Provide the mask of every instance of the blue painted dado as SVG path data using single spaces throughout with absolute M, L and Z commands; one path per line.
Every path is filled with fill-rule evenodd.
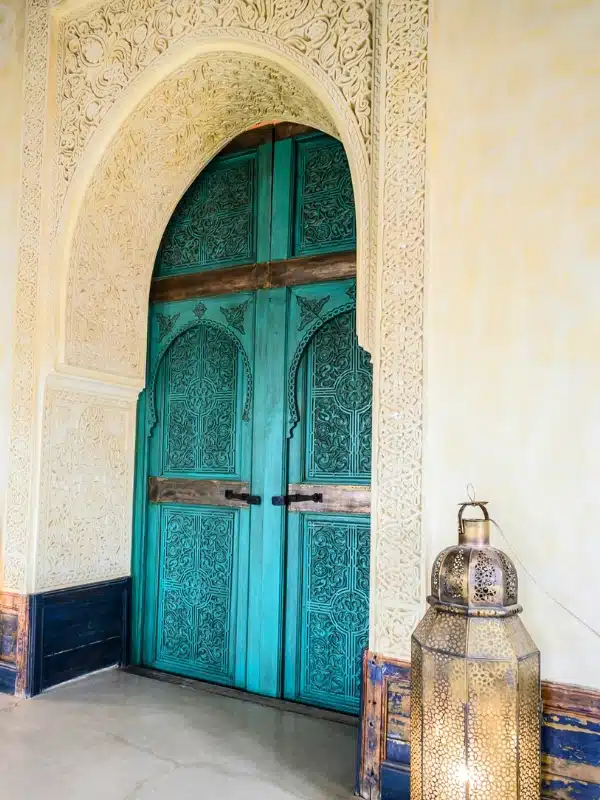
M 35 695 L 52 686 L 113 665 L 121 665 L 127 662 L 129 613 L 130 577 L 107 582 L 32 595 L 29 600 L 29 657 L 26 693 L 30 695 Z
M 363 659 L 363 693 L 357 794 L 367 800 L 410 800 L 410 664 L 389 659 L 367 652 Z M 542 761 L 541 800 L 600 800 L 600 692 L 567 685 L 542 682 L 543 720 L 541 745 Z

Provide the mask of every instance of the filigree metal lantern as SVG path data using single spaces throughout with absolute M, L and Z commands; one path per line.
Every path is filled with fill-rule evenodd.
M 540 654 L 518 615 L 522 609 L 517 602 L 517 575 L 514 565 L 503 552 L 490 546 L 490 522 L 485 503 L 464 503 L 459 510 L 459 543 L 440 552 L 432 569 L 430 608 L 412 636 L 411 732 L 411 800 L 540 800 Z M 467 506 L 480 507 L 485 519 L 462 519 Z

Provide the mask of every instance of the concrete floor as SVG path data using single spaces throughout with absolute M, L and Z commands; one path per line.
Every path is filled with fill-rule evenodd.
M 210 798 L 244 800 L 319 800 L 351 797 L 357 729 L 341 724 L 324 721 L 128 674 L 114 670 L 63 686 L 31 700 L 20 700 L 0 694 L 0 796 L 38 800 L 202 800 Z

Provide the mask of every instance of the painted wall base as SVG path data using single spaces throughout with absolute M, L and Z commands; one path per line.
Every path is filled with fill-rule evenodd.
M 27 596 L 0 592 L 0 691 L 21 696 L 33 696 L 52 686 L 116 664 L 127 664 L 129 643 L 129 610 L 131 587 L 131 578 L 116 580 Z
M 28 596 L 5 592 L 0 592 L 0 692 L 14 694 L 23 694 L 25 685 L 28 621 Z
M 410 664 L 366 652 L 363 661 L 363 691 L 356 793 L 367 800 L 410 800 Z M 600 692 L 573 686 L 542 682 L 543 713 L 542 740 L 542 800 L 600 800 Z
M 117 580 L 80 587 L 32 595 L 30 599 L 28 672 L 26 684 L 28 696 L 33 696 L 52 686 L 110 666 L 127 663 L 129 629 L 130 577 Z

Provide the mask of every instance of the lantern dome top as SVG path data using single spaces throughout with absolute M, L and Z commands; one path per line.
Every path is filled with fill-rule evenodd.
M 512 562 L 504 552 L 490 545 L 490 521 L 486 503 L 473 501 L 461 505 L 458 516 L 459 544 L 444 549 L 436 558 L 432 569 L 430 605 L 469 616 L 507 616 L 522 611 L 518 603 L 518 582 L 516 570 Z M 468 507 L 478 507 L 484 514 L 484 519 L 463 519 L 463 512 Z

